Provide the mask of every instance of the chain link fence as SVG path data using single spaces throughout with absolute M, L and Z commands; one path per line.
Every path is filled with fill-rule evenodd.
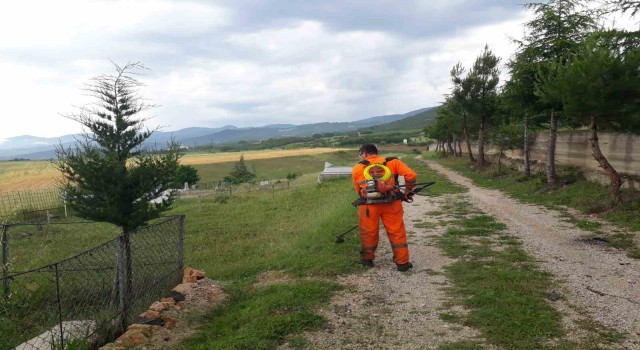
M 0 285 L 0 349 L 6 350 L 93 348 L 112 340 L 130 324 L 140 322 L 138 315 L 147 309 L 149 305 L 171 289 L 181 281 L 183 267 L 184 233 L 184 216 L 174 216 L 125 235 L 121 235 L 101 245 L 67 259 L 42 267 L 20 272 L 4 270 Z M 3 240 L 12 226 L 3 226 Z
M 46 189 L 8 192 L 0 193 L 0 222 L 47 222 L 56 217 L 66 217 L 67 214 L 63 199 L 59 190 L 55 188 Z

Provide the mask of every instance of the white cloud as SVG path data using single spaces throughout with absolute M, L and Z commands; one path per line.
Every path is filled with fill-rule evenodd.
M 223 27 L 229 24 L 231 13 L 227 9 L 209 4 L 188 1 L 174 2 L 169 1 L 135 0 L 100 1 L 70 0 L 51 1 L 45 0 L 24 0 L 10 2 L 2 6 L 3 10 L 0 14 L 0 32 L 12 34 L 0 36 L 0 47 L 29 48 L 35 46 L 46 48 L 73 45 L 74 41 L 82 37 L 89 37 L 93 39 L 124 35 L 131 36 L 143 34 L 166 34 L 186 36 L 209 31 L 217 27 Z
M 507 21 L 481 26 L 458 23 L 455 12 L 469 2 L 461 0 L 434 3 L 414 1 L 395 15 L 413 12 L 413 6 L 426 6 L 439 15 L 451 15 L 451 28 L 458 27 L 457 32 L 438 31 L 436 38 L 429 33 L 407 35 L 410 28 L 420 28 L 423 19 L 407 18 L 414 21 L 409 28 L 400 22 L 367 29 L 351 24 L 341 26 L 304 15 L 279 17 L 275 19 L 251 17 L 262 22 L 249 26 L 238 25 L 236 20 L 247 8 L 234 8 L 235 2 L 220 4 L 197 1 L 147 0 L 87 1 L 83 0 L 33 1 L 11 1 L 0 13 L 0 31 L 13 34 L 0 36 L 0 75 L 5 83 L 0 85 L 0 94 L 3 98 L 3 112 L 0 116 L 0 138 L 18 135 L 56 136 L 80 131 L 79 125 L 58 115 L 74 111 L 72 106 L 88 102 L 81 89 L 91 76 L 114 72 L 108 58 L 120 64 L 140 60 L 151 70 L 139 79 L 147 85 L 140 94 L 161 106 L 151 111 L 150 127 L 160 125 L 172 130 L 192 126 L 251 126 L 278 123 L 303 123 L 355 120 L 377 115 L 405 112 L 439 103 L 449 87 L 448 70 L 459 60 L 466 66 L 470 65 L 486 43 L 505 61 L 511 52 L 506 35 L 521 32 L 522 16 L 510 17 Z M 342 4 L 327 2 L 322 5 L 339 11 Z M 250 7 L 251 1 L 239 3 Z M 379 3 L 389 7 L 389 1 Z M 365 6 L 376 6 L 368 1 Z

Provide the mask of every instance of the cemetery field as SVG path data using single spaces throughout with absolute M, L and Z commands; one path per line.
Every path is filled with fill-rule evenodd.
M 325 161 L 334 162 L 338 165 L 353 165 L 358 161 L 356 152 L 352 150 L 332 148 L 310 148 L 308 149 L 268 150 L 237 152 L 201 153 L 187 153 L 182 159 L 182 164 L 191 165 L 197 168 L 203 182 L 221 180 L 232 168 L 234 163 L 243 155 L 251 171 L 255 172 L 258 179 L 284 178 L 289 173 L 297 173 L 322 172 Z M 60 178 L 59 172 L 50 160 L 32 160 L 27 161 L 0 161 L 0 192 L 20 191 L 55 187 Z M 275 159 L 281 159 L 273 164 L 268 166 Z

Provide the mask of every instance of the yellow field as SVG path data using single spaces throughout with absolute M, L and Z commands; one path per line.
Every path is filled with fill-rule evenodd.
M 60 173 L 51 161 L 4 161 L 0 163 L 0 192 L 20 191 L 23 190 L 50 188 L 55 186 L 60 178 Z
M 227 162 L 233 162 L 238 161 L 241 155 L 244 155 L 244 159 L 248 161 L 251 160 L 275 158 L 291 156 L 296 156 L 334 152 L 342 150 L 350 150 L 347 148 L 313 148 L 309 149 L 274 150 L 249 151 L 241 152 L 206 153 L 185 155 L 182 159 L 181 163 L 186 165 L 205 164 L 211 164 Z
M 58 170 L 51 161 L 4 161 L 0 163 L 0 192 L 6 192 L 55 187 L 60 178 Z M 242 153 L 247 161 L 251 160 L 326 153 L 349 149 L 327 148 L 313 148 L 311 149 L 273 150 L 238 152 L 210 153 L 197 153 L 185 155 L 182 159 L 182 164 L 190 165 L 203 164 L 211 164 L 227 162 L 236 162 Z

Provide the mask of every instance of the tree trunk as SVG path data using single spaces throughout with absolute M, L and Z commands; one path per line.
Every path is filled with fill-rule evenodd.
M 469 160 L 472 162 L 475 162 L 475 160 L 473 156 L 471 148 L 467 130 L 466 126 L 467 125 L 463 126 L 463 132 L 464 138 L 466 145 L 468 153 Z
M 130 240 L 130 232 L 124 229 L 118 240 L 119 244 L 118 248 L 117 265 L 119 305 L 121 318 L 120 319 L 122 330 L 126 330 L 129 321 L 131 309 L 132 275 L 132 262 Z
M 458 153 L 459 157 L 462 157 L 462 151 L 461 140 L 459 139 L 458 138 L 457 143 Z
M 451 144 L 451 135 L 447 137 L 447 154 L 454 154 L 454 150 Z
M 480 125 L 478 135 L 478 164 L 480 168 L 484 168 L 485 166 L 484 142 L 485 124 L 485 117 L 481 115 Z
M 529 130 L 529 117 L 525 115 L 524 130 L 524 175 L 528 178 L 531 174 L 530 159 L 530 153 Z
M 548 144 L 547 165 L 547 181 L 549 185 L 556 186 L 558 181 L 555 165 L 556 142 L 557 138 L 558 118 L 557 112 L 553 111 L 551 114 L 549 138 Z
M 618 173 L 611 165 L 602 153 L 599 144 L 597 133 L 597 125 L 594 119 L 592 117 L 591 124 L 591 133 L 589 139 L 592 148 L 592 152 L 594 159 L 598 162 L 605 172 L 609 177 L 611 182 L 611 192 L 613 204 L 616 205 L 622 202 L 622 196 L 621 198 L 620 188 L 622 183 L 620 175 Z

